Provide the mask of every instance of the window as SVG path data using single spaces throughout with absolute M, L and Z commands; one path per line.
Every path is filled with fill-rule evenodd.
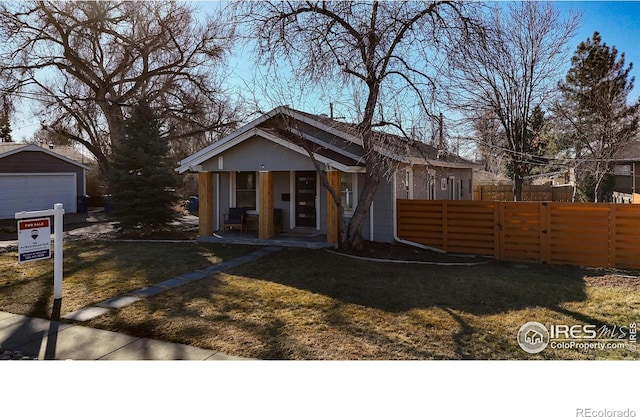
M 256 172 L 236 172 L 236 207 L 241 208 L 246 208 L 252 210 L 256 209 Z
M 430 200 L 436 200 L 437 198 L 437 193 L 436 180 L 435 176 L 429 178 L 427 199 Z
M 427 169 L 427 176 L 428 180 L 427 184 L 427 199 L 429 200 L 433 200 L 437 199 L 437 177 L 435 171 L 431 169 Z
M 405 178 L 403 182 L 406 199 L 413 199 L 413 173 L 411 169 L 407 169 L 405 173 Z
M 352 213 L 355 208 L 355 201 L 356 197 L 355 192 L 355 187 L 354 174 L 344 173 L 341 180 L 341 193 L 342 203 L 345 213 Z

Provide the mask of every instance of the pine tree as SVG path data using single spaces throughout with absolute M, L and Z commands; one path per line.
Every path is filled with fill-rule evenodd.
M 632 66 L 631 62 L 625 69 L 625 57 L 623 52 L 618 58 L 618 50 L 603 43 L 599 33 L 595 32 L 592 39 L 581 42 L 577 48 L 572 59 L 572 65 L 567 74 L 564 82 L 559 84 L 562 100 L 556 110 L 565 122 L 565 131 L 571 139 L 572 152 L 580 165 L 575 169 L 579 182 L 586 182 L 578 186 L 584 188 L 589 183 L 594 192 L 585 192 L 584 195 L 593 195 L 596 202 L 604 200 L 601 186 L 611 169 L 610 160 L 621 146 L 633 138 L 638 130 L 640 101 L 630 105 L 627 102 L 628 95 L 633 88 L 634 78 L 629 76 Z
M 11 128 L 9 118 L 1 113 L 0 114 L 0 142 L 13 142 L 13 140 L 11 134 Z
M 13 142 L 11 131 L 12 131 L 10 123 L 10 107 L 5 96 L 3 99 L 3 104 L 0 108 L 0 142 Z
M 111 188 L 114 217 L 119 221 L 121 230 L 137 230 L 148 231 L 164 227 L 167 223 L 175 218 L 176 214 L 172 206 L 176 200 L 175 194 L 169 190 L 176 185 L 176 179 L 168 157 L 169 147 L 167 141 L 161 136 L 161 123 L 146 101 L 142 100 L 133 108 L 130 118 L 125 122 L 124 136 L 113 149 L 111 177 Z

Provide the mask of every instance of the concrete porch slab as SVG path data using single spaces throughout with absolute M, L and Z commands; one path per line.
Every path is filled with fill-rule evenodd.
M 197 243 L 215 243 L 238 244 L 272 246 L 289 247 L 314 249 L 335 248 L 337 245 L 325 242 L 300 239 L 299 240 L 287 239 L 261 239 L 253 238 L 233 237 L 197 236 Z

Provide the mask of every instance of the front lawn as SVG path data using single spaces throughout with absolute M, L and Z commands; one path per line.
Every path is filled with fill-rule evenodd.
M 191 272 L 251 252 L 256 247 L 246 246 L 214 245 L 200 245 L 193 243 L 162 243 L 78 240 L 65 243 L 63 256 L 64 268 L 62 315 L 79 309 L 184 273 Z M 53 297 L 53 259 L 18 264 L 16 251 L 0 253 L 0 311 L 4 311 L 32 316 L 49 318 L 52 311 Z
M 524 352 L 515 340 L 518 330 L 525 322 L 536 321 L 545 324 L 613 326 L 627 326 L 632 322 L 640 322 L 640 279 L 634 278 L 638 271 L 615 271 L 567 266 L 529 265 L 492 262 L 475 266 L 446 266 L 376 263 L 349 258 L 321 250 L 283 249 L 278 252 L 190 284 L 158 294 L 94 319 L 86 325 L 135 335 L 189 344 L 243 357 L 269 359 L 635 359 L 639 356 L 627 349 L 584 350 L 547 348 L 537 355 Z M 112 251 L 124 242 L 79 242 L 67 259 L 73 278 L 66 281 L 63 308 L 74 305 L 73 309 L 99 301 L 93 293 L 115 281 L 133 279 L 131 289 L 145 285 L 161 275 L 165 278 L 229 256 L 246 253 L 247 247 L 127 243 L 126 256 L 103 264 L 101 253 Z M 8 263 L 7 254 L 0 256 L 1 273 L 0 310 L 33 315 L 45 316 L 50 308 L 51 277 L 24 265 L 7 274 L 4 267 Z M 17 274 L 21 296 L 7 303 L 5 285 Z M 99 282 L 92 278 L 107 270 L 112 278 Z M 106 299 L 118 292 L 111 289 L 102 293 Z M 90 274 L 80 272 L 89 268 Z

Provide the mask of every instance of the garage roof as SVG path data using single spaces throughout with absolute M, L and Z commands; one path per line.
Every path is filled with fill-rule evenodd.
M 86 170 L 90 169 L 88 166 L 52 150 L 32 144 L 16 143 L 0 143 L 0 159 L 12 155 L 22 152 L 42 152 L 66 162 Z

